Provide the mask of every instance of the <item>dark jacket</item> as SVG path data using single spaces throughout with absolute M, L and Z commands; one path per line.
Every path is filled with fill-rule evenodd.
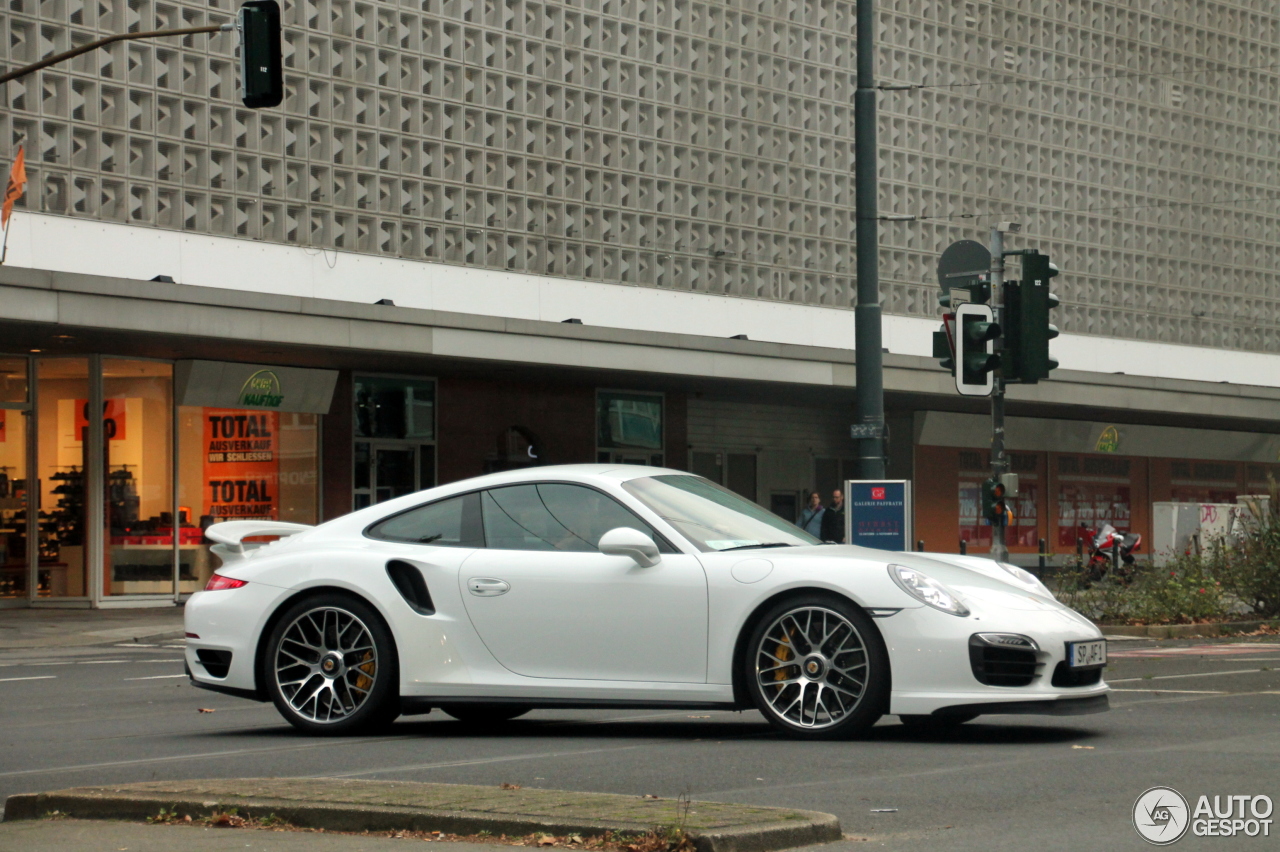
M 828 506 L 822 517 L 821 532 L 822 541 L 845 543 L 845 510 L 843 505 L 840 507 Z

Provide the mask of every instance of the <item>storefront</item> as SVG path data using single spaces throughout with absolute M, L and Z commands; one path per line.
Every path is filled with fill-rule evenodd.
M 1136 531 L 1150 542 L 1153 502 L 1235 502 L 1240 495 L 1267 493 L 1269 476 L 1280 477 L 1280 435 L 1096 422 L 1010 418 L 1006 429 L 1012 470 L 1019 475 L 1019 492 L 1006 542 L 1012 554 L 1036 555 L 1042 540 L 1049 555 L 1069 556 L 1102 525 L 1109 524 L 1121 531 Z M 980 516 L 980 486 L 990 476 L 989 451 L 980 447 L 989 440 L 989 421 L 979 416 L 937 412 L 917 413 L 917 444 L 914 449 L 917 534 L 931 551 L 955 552 L 963 541 L 968 552 L 985 553 L 991 546 L 991 527 Z
M 0 601 L 103 606 L 160 604 L 200 589 L 213 569 L 202 530 L 219 520 L 266 518 L 312 523 L 318 521 L 321 415 L 329 409 L 336 372 L 208 361 L 172 361 L 34 353 L 0 358 Z

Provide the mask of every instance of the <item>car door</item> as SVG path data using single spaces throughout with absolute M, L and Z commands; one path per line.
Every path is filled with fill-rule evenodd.
M 613 497 L 587 486 L 567 483 L 534 483 L 489 489 L 480 495 L 486 547 L 467 560 L 460 575 L 466 609 L 479 636 L 500 663 L 512 672 L 529 677 L 679 683 L 706 682 L 707 630 L 707 580 L 698 558 L 678 552 Z M 655 538 L 663 552 L 658 564 L 644 568 L 628 557 L 602 555 L 596 545 L 607 530 L 629 526 Z

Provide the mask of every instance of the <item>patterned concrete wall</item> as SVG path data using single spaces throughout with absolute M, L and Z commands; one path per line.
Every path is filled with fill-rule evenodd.
M 578 278 L 849 308 L 854 298 L 852 111 L 855 3 L 841 0 L 579 0 L 303 0 L 285 5 L 287 101 L 277 110 L 239 108 L 232 34 L 118 44 L 8 85 L 0 117 L 0 157 L 27 141 L 32 209 L 147 226 Z M 1068 332 L 1280 352 L 1280 235 L 1276 216 L 1280 130 L 1280 10 L 1272 0 L 1001 0 L 881 0 L 881 82 L 910 88 L 881 94 L 881 213 L 920 217 L 882 226 L 882 281 L 887 312 L 936 316 L 934 269 L 938 252 L 958 237 L 982 239 L 996 219 L 1019 218 L 1027 229 L 1016 245 L 1047 248 L 1063 269 L 1061 327 Z M 235 15 L 232 1 L 8 0 L 0 12 L 0 59 L 9 68 L 109 33 L 221 23 Z

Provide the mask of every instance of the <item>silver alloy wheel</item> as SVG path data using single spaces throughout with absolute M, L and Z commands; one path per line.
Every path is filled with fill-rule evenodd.
M 755 650 L 757 683 L 770 711 L 780 720 L 794 727 L 817 730 L 837 725 L 856 709 L 865 692 L 870 672 L 867 648 L 862 636 L 848 618 L 833 609 L 817 606 L 803 606 L 786 612 L 774 621 L 763 634 Z
M 321 724 L 337 722 L 348 718 L 363 706 L 371 694 L 379 673 L 378 649 L 370 630 L 356 615 L 342 608 L 327 606 L 306 611 L 296 618 L 283 632 L 275 652 L 275 677 L 281 695 L 294 713 L 306 720 Z

